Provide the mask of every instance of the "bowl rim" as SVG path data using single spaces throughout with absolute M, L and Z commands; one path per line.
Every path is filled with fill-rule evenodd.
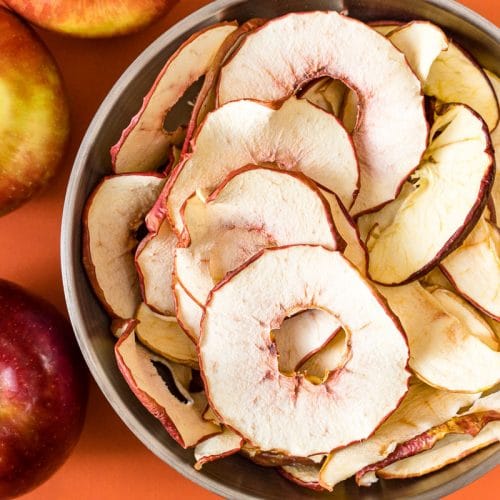
M 244 0 L 215 0 L 191 13 L 170 27 L 143 50 L 130 64 L 115 83 L 99 107 L 89 125 L 82 140 L 73 164 L 66 190 L 61 225 L 60 252 L 61 272 L 65 299 L 70 319 L 82 354 L 97 385 L 117 415 L 140 441 L 161 460 L 188 479 L 209 491 L 225 497 L 229 495 L 244 499 L 252 499 L 261 498 L 253 494 L 244 493 L 229 485 L 222 484 L 217 480 L 195 471 L 190 464 L 181 462 L 175 454 L 144 434 L 137 418 L 127 405 L 123 402 L 116 388 L 110 382 L 107 372 L 99 362 L 96 354 L 85 339 L 86 322 L 78 303 L 78 298 L 74 292 L 77 288 L 77 278 L 73 263 L 76 258 L 73 245 L 78 230 L 72 220 L 76 205 L 76 194 L 93 143 L 105 119 L 130 81 L 137 77 L 144 67 L 170 43 L 180 35 L 189 32 L 193 27 L 203 24 L 204 20 L 215 15 L 221 10 L 244 2 Z M 494 468 L 499 463 L 500 449 L 452 480 L 430 488 L 412 498 L 429 499 L 441 497 L 463 487 Z M 500 46 L 500 30 L 492 23 L 471 9 L 454 0 L 422 0 L 426 3 L 460 17 L 495 40 Z

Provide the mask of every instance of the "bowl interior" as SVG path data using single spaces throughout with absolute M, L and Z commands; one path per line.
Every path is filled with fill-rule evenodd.
M 113 352 L 114 340 L 109 332 L 109 321 L 94 296 L 81 263 L 81 218 L 86 199 L 103 175 L 111 173 L 109 150 L 140 106 L 143 98 L 167 58 L 189 35 L 205 26 L 224 20 L 236 19 L 242 21 L 255 17 L 274 17 L 288 12 L 321 9 L 347 10 L 351 16 L 366 20 L 396 20 L 429 19 L 437 23 L 473 53 L 482 65 L 500 74 L 500 36 L 494 26 L 466 8 L 448 0 L 310 0 L 218 0 L 191 15 L 170 29 L 144 51 L 122 76 L 104 101 L 89 128 L 77 156 L 67 190 L 62 227 L 61 252 L 64 288 L 70 316 L 81 348 L 91 371 L 99 386 L 118 414 L 137 437 L 160 458 L 190 479 L 225 497 L 282 499 L 287 498 L 332 497 L 332 494 L 316 493 L 293 485 L 270 469 L 260 468 L 237 455 L 205 466 L 202 472 L 194 472 L 192 450 L 183 450 L 166 434 L 159 422 L 150 415 L 135 398 L 117 369 Z M 396 481 L 381 481 L 370 489 L 358 489 L 352 480 L 335 487 L 333 498 L 400 498 L 404 497 L 435 498 L 454 491 L 491 469 L 498 461 L 500 446 L 495 445 L 429 476 L 414 480 Z

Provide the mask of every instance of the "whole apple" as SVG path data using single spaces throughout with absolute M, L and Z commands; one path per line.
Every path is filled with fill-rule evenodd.
M 31 22 L 41 27 L 68 35 L 83 37 L 109 37 L 126 34 L 140 30 L 159 18 L 167 12 L 178 0 L 80 0 L 76 2 L 72 0 L 5 0 L 6 5 Z
M 17 16 L 0 5 L 0 204 L 0 215 L 8 213 L 27 201 L 49 183 L 56 173 L 65 150 L 69 132 L 69 109 L 61 77 L 54 60 L 36 33 Z
M 50 304 L 8 281 L 0 280 L 0 498 L 14 497 L 33 489 L 52 475 L 66 459 L 77 442 L 84 420 L 88 391 L 88 376 L 69 322 Z

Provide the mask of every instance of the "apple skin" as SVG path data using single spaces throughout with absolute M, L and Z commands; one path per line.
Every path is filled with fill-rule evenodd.
M 68 35 L 89 38 L 109 37 L 131 33 L 139 30 L 147 26 L 167 12 L 179 0 L 81 0 L 77 2 L 73 0 L 4 0 L 5 4 L 24 18 L 40 27 Z
M 59 468 L 69 455 L 78 439 L 83 425 L 88 394 L 88 374 L 68 321 L 50 304 L 8 281 L 0 280 L 0 498 L 10 498 L 28 492 L 46 480 Z
M 48 183 L 55 174 L 65 150 L 69 132 L 69 113 L 67 101 L 61 78 L 54 60 L 36 34 L 15 15 L 0 5 L 0 142 L 2 146 L 0 150 L 0 216 L 16 208 L 30 198 Z

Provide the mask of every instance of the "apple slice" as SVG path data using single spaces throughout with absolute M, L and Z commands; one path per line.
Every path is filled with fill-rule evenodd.
M 242 437 L 230 429 L 225 428 L 222 432 L 207 439 L 196 445 L 194 452 L 196 462 L 194 466 L 195 470 L 201 470 L 204 464 L 221 459 L 239 452 L 243 444 L 243 440 Z
M 384 459 L 400 444 L 412 438 L 416 435 L 455 416 L 460 409 L 473 403 L 479 395 L 455 393 L 435 389 L 417 380 L 412 380 L 407 394 L 399 407 L 379 428 L 373 435 L 366 440 L 332 452 L 323 466 L 320 475 L 320 482 L 323 487 L 331 491 L 336 484 L 350 477 L 367 466 Z
M 476 307 L 484 313 L 499 321 L 500 317 L 500 230 L 488 220 L 486 216 L 482 216 L 470 234 L 459 248 L 452 253 L 441 262 L 440 268 L 459 293 Z
M 208 113 L 215 109 L 215 97 L 216 87 L 222 65 L 225 61 L 239 45 L 249 32 L 251 32 L 265 23 L 265 19 L 253 18 L 243 23 L 228 35 L 225 39 L 214 57 L 210 66 L 205 74 L 203 84 L 197 97 L 193 107 L 187 128 L 186 138 L 181 152 L 185 153 L 189 151 L 191 140 L 195 131 L 202 122 Z
M 52 31 L 84 38 L 92 38 L 111 37 L 131 33 L 144 28 L 165 14 L 178 1 L 174 0 L 125 0 L 118 1 L 114 0 L 80 0 L 76 3 L 71 0 L 38 0 L 34 1 L 18 0 L 3 0 L 6 5 L 34 24 L 41 27 Z
M 500 168 L 500 128 L 498 125 L 491 133 L 491 139 L 495 152 L 495 159 L 497 167 L 497 171 L 491 194 L 491 198 L 493 202 L 497 225 L 500 220 L 500 175 L 498 171 Z M 497 101 L 498 103 L 500 100 L 500 78 L 495 74 L 490 71 L 486 70 L 485 71 L 494 90 Z
M 279 106 L 249 101 L 232 102 L 210 113 L 200 127 L 192 143 L 192 152 L 173 172 L 161 198 L 160 207 L 155 210 L 160 213 L 165 210 L 178 235 L 182 233 L 183 227 L 181 208 L 186 199 L 197 189 L 213 190 L 231 172 L 247 165 L 272 162 L 282 169 L 302 172 L 313 180 L 336 192 L 345 206 L 350 206 L 358 186 L 358 166 L 351 140 L 336 118 L 306 101 L 293 97 Z
M 448 464 L 453 463 L 478 450 L 500 440 L 500 394 L 498 392 L 478 400 L 469 411 L 441 425 L 432 428 L 398 447 L 388 459 L 386 464 L 374 464 L 373 468 L 378 476 L 388 479 L 418 477 L 440 469 Z M 425 450 L 415 454 L 415 447 Z
M 105 177 L 88 198 L 83 217 L 83 262 L 94 291 L 110 315 L 124 319 L 134 317 L 136 309 L 141 301 L 139 281 L 134 262 L 134 252 L 138 242 L 135 233 L 160 192 L 165 178 L 152 174 L 125 174 Z
M 196 345 L 200 334 L 200 324 L 203 312 L 204 306 L 195 301 L 178 280 L 174 276 L 173 287 L 176 306 L 176 316 L 179 324 L 184 331 L 191 339 Z M 178 312 L 182 310 L 182 314 Z
M 427 142 L 427 128 L 419 82 L 409 67 L 404 57 L 388 40 L 357 20 L 330 11 L 322 12 L 292 13 L 272 20 L 248 36 L 221 71 L 218 92 L 218 105 L 244 98 L 253 98 L 265 101 L 276 101 L 286 98 L 307 81 L 324 76 L 340 80 L 357 92 L 360 98 L 359 120 L 353 132 L 353 139 L 360 164 L 361 184 L 359 194 L 352 209 L 354 215 L 374 208 L 396 197 L 403 182 L 418 164 Z
M 153 311 L 145 304 L 141 303 L 136 314 L 136 318 L 138 323 L 135 329 L 136 334 L 141 343 L 152 351 L 169 360 L 178 363 L 187 365 L 197 369 L 198 367 L 198 358 L 195 345 L 190 338 L 188 338 L 178 324 L 175 317 L 167 317 L 159 315 Z
M 367 270 L 367 261 L 368 259 L 366 247 L 362 241 L 356 224 L 352 219 L 336 195 L 322 188 L 321 193 L 328 202 L 335 226 L 340 236 L 345 243 L 345 248 L 342 253 L 351 263 L 355 265 L 362 274 L 366 276 Z
M 149 233 L 140 243 L 135 254 L 135 263 L 140 282 L 142 296 L 145 303 L 154 310 L 159 313 L 167 316 L 173 314 L 175 310 L 174 298 L 172 288 L 172 278 L 175 248 L 177 244 L 177 237 L 170 227 L 168 221 L 164 221 L 161 225 L 157 233 L 153 232 Z
M 328 83 L 321 91 L 325 99 L 329 105 L 331 109 L 331 111 L 335 116 L 340 117 L 341 112 L 343 103 L 345 98 L 347 94 L 350 89 L 340 80 L 334 80 L 329 78 Z
M 170 146 L 177 141 L 177 131 L 167 132 L 164 128 L 164 118 L 184 94 L 189 87 L 207 72 L 218 50 L 228 35 L 232 33 L 237 27 L 234 23 L 219 23 L 206 28 L 194 34 L 180 46 L 170 58 L 158 75 L 151 89 L 145 97 L 141 108 L 123 132 L 118 142 L 111 149 L 112 165 L 116 173 L 148 171 L 154 170 L 160 166 L 166 161 Z
M 124 319 L 120 318 L 115 318 L 111 320 L 110 330 L 114 337 L 119 338 L 125 333 L 133 329 L 137 326 L 138 322 L 135 318 Z
M 480 432 L 473 437 L 466 434 L 451 434 L 447 436 L 439 442 L 431 449 L 394 463 L 378 471 L 378 475 L 385 479 L 402 479 L 421 476 L 433 472 L 458 461 L 479 450 L 499 441 L 500 439 L 500 421 L 493 421 L 484 426 Z
M 196 194 L 188 199 L 182 211 L 185 229 L 179 241 L 179 245 L 175 252 L 174 272 L 177 279 L 192 298 L 199 304 L 204 305 L 211 289 L 229 272 L 238 267 L 265 247 L 309 243 L 337 249 L 342 243 L 335 229 L 328 204 L 314 183 L 298 172 L 291 172 L 259 167 L 245 167 L 231 173 L 204 201 Z M 178 303 L 177 314 L 181 322 L 186 323 L 182 309 Z
M 311 309 L 300 313 L 285 319 L 278 329 L 271 331 L 271 338 L 275 342 L 278 353 L 279 369 L 281 373 L 290 375 L 297 371 L 302 364 L 311 356 L 327 344 L 337 333 L 341 327 L 337 320 L 327 312 L 317 309 Z
M 409 375 L 407 369 L 408 349 L 404 335 L 399 325 L 376 292 L 340 253 L 317 246 L 297 245 L 263 250 L 218 284 L 211 292 L 201 324 L 201 334 L 198 345 L 201 371 L 210 403 L 224 423 L 235 430 L 254 446 L 263 451 L 280 450 L 281 454 L 299 457 L 320 454 L 367 437 L 393 412 L 406 392 Z M 269 337 L 271 330 L 276 329 L 288 315 L 312 308 L 320 308 L 335 316 L 346 331 L 352 355 L 343 368 L 338 370 L 324 384 L 314 385 L 299 375 L 288 377 L 279 372 L 276 346 Z
M 483 317 L 477 312 L 475 308 L 470 305 L 458 296 L 450 291 L 439 288 L 431 292 L 434 298 L 436 298 L 444 309 L 450 314 L 458 319 L 468 330 L 485 344 L 493 350 L 499 351 L 499 342 L 494 332 Z
M 220 424 L 220 420 L 219 419 L 211 407 L 207 404 L 207 405 L 202 415 L 203 419 L 207 421 L 210 421 L 218 425 Z
M 0 216 L 10 212 L 25 202 L 46 186 L 55 175 L 65 150 L 70 126 L 68 105 L 60 74 L 54 60 L 35 32 L 26 26 L 19 18 L 0 6 L 0 141 L 1 145 L 0 164 Z
M 146 409 L 161 422 L 165 429 L 176 442 L 184 448 L 194 446 L 204 439 L 221 431 L 219 426 L 203 420 L 202 413 L 207 401 L 202 398 L 195 399 L 177 379 L 174 374 L 174 365 L 150 353 L 143 347 L 136 343 L 134 331 L 131 331 L 122 335 L 115 346 L 115 353 L 119 369 L 133 392 Z M 159 364 L 166 366 L 172 375 L 173 387 L 163 380 Z
M 448 313 L 434 297 L 417 282 L 398 287 L 378 287 L 379 291 L 383 294 L 392 310 L 399 318 L 407 335 L 410 348 L 410 367 L 419 378 L 432 386 L 447 390 L 473 393 L 480 392 L 492 387 L 500 381 L 500 353 L 487 346 L 454 316 Z
M 278 470 L 281 475 L 292 482 L 306 488 L 316 491 L 323 491 L 324 489 L 319 482 L 319 475 L 321 466 L 317 464 L 305 465 L 307 464 L 296 464 L 292 465 L 287 465 L 281 466 Z
M 467 105 L 479 114 L 485 121 L 490 131 L 496 127 L 499 119 L 499 108 L 495 93 L 487 76 L 471 55 L 455 42 L 450 42 L 447 50 L 440 53 L 432 65 L 423 88 L 424 94 L 435 97 L 445 103 L 462 103 Z
M 461 243 L 480 216 L 487 200 L 494 174 L 494 163 L 489 136 L 482 119 L 469 108 L 463 105 L 446 105 L 437 111 L 435 120 L 431 130 L 431 143 L 425 154 L 422 162 L 396 201 L 383 208 L 374 219 L 367 242 L 369 257 L 368 273 L 373 280 L 383 284 L 399 284 L 411 281 L 423 275 Z M 391 212 L 392 217 L 386 218 L 386 212 Z M 425 228 L 424 234 L 415 228 Z
M 441 52 L 448 49 L 448 40 L 444 32 L 437 26 L 427 21 L 413 21 L 405 25 L 390 31 L 387 36 L 393 45 L 404 54 L 410 66 L 423 85 L 426 83 L 431 68 L 436 58 L 440 56 Z

